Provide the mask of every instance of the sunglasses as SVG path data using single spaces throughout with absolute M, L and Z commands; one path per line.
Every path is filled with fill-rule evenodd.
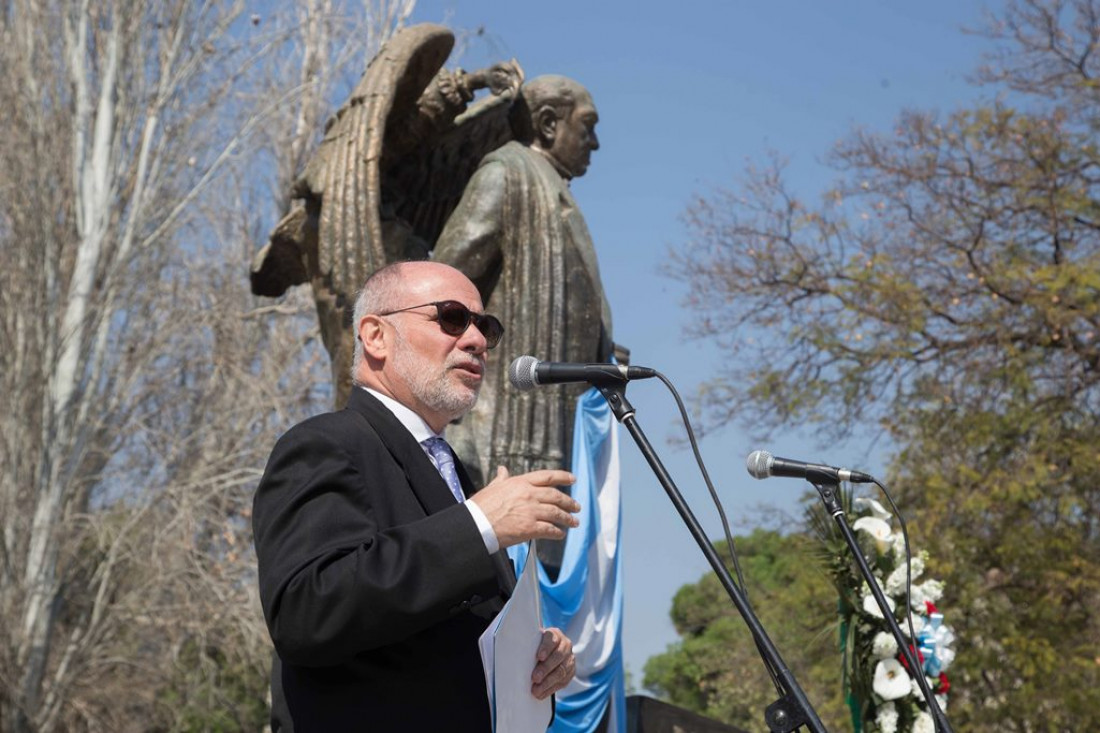
M 461 303 L 453 300 L 447 300 L 417 305 L 377 314 L 381 317 L 413 310 L 419 308 L 433 306 L 437 309 L 435 319 L 444 333 L 451 336 L 461 336 L 467 329 L 472 322 L 484 336 L 487 342 L 487 348 L 491 349 L 498 345 L 504 333 L 504 327 L 498 319 L 491 315 L 474 313 Z

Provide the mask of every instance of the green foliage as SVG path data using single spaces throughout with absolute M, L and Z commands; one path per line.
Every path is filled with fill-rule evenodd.
M 978 730 L 992 713 L 1018 727 L 1043 720 L 1054 729 L 1095 729 L 1100 723 L 1100 669 L 1095 652 L 1100 646 L 1100 543 L 1098 539 L 1098 426 L 1083 423 L 1070 407 L 1053 402 L 1048 413 L 1044 406 L 1021 402 L 1001 414 L 925 415 L 913 430 L 909 447 L 897 457 L 898 487 L 905 504 L 922 515 L 923 543 L 939 561 L 935 567 L 948 579 L 950 604 L 967 612 L 954 618 L 961 641 L 952 719 Z M 939 454 L 935 464 L 926 460 L 933 445 Z M 946 469 L 952 465 L 969 467 L 952 475 Z M 969 437 L 973 432 L 984 437 L 980 442 Z
M 174 672 L 168 685 L 159 691 L 157 697 L 158 717 L 164 730 L 174 733 L 240 733 L 262 730 L 268 721 L 267 697 L 268 677 L 265 670 L 238 660 L 230 659 L 218 647 L 191 640 L 183 645 L 174 661 Z
M 778 698 L 745 624 L 715 576 L 709 573 L 696 584 L 683 586 L 674 599 L 671 617 L 682 640 L 646 663 L 644 685 L 667 698 L 672 703 L 748 730 L 762 729 L 764 709 Z M 749 537 L 735 538 L 751 600 L 758 617 L 826 725 L 832 729 L 847 716 L 841 693 L 835 591 L 812 557 L 814 543 L 802 535 L 784 535 L 774 531 L 755 530 Z M 724 542 L 716 545 L 721 556 L 729 558 Z
M 896 446 L 889 477 L 918 545 L 931 552 L 930 573 L 945 580 L 959 645 L 949 717 L 959 730 L 1090 730 L 1100 727 L 1100 354 L 1100 154 L 1095 140 L 1100 101 L 1093 79 L 1100 77 L 1100 2 L 1027 0 L 1006 5 L 988 34 L 1003 45 L 976 77 L 1001 91 L 997 101 L 943 115 L 910 110 L 900 117 L 892 134 L 857 132 L 834 148 L 831 159 L 841 177 L 819 206 L 808 205 L 785 186 L 780 165 L 749 171 L 743 190 L 700 199 L 689 213 L 694 242 L 674 253 L 670 273 L 690 284 L 689 306 L 699 311 L 693 334 L 727 345 L 729 370 L 707 386 L 702 402 L 712 423 L 742 420 L 760 429 L 816 421 L 842 435 L 874 419 Z

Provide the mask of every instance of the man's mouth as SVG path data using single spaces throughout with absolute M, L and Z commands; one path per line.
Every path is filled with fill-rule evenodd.
M 475 376 L 480 379 L 483 375 L 484 368 L 483 365 L 477 362 L 464 362 L 452 365 L 452 369 L 471 375 Z

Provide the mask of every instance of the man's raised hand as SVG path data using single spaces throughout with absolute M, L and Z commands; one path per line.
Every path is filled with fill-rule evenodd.
M 532 539 L 564 539 L 566 529 L 578 526 L 578 519 L 572 515 L 580 510 L 580 504 L 556 487 L 574 484 L 576 479 L 570 472 L 559 470 L 540 470 L 512 477 L 504 467 L 498 467 L 496 476 L 493 481 L 469 499 L 477 504 L 491 525 L 502 549 Z

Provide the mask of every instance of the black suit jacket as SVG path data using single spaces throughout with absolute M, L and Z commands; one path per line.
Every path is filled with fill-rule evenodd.
M 488 554 L 469 510 L 456 503 L 441 475 L 408 430 L 375 397 L 356 387 L 345 410 L 312 418 L 290 429 L 275 446 L 255 497 L 253 519 L 261 602 L 276 653 L 273 675 L 273 728 L 277 731 L 431 731 L 483 733 L 490 730 L 490 717 L 477 640 L 514 586 L 515 575 L 505 553 Z M 475 490 L 460 463 L 456 464 L 467 496 Z

